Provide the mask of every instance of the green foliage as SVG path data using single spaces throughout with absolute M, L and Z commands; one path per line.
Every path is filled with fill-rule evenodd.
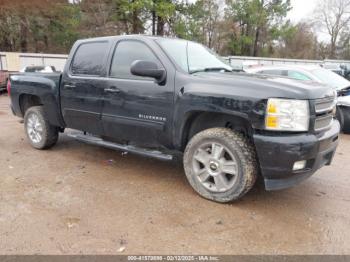
M 169 18 L 175 13 L 175 7 L 176 7 L 174 3 L 170 1 L 166 0 L 155 0 L 151 6 L 150 10 L 154 9 L 157 15 L 157 16 L 168 19 Z
M 35 2 L 27 1 L 8 2 L 0 7 L 0 51 L 47 52 L 67 53 L 76 39 L 81 38 L 108 35 L 127 34 L 152 34 L 178 37 L 199 42 L 223 54 L 228 55 L 274 56 L 309 58 L 318 56 L 325 57 L 328 46 L 317 43 L 315 35 L 306 24 L 293 25 L 286 18 L 288 12 L 291 8 L 290 0 L 144 0 L 76 0 L 72 1 L 60 0 L 51 1 L 43 0 L 36 0 Z M 340 38 L 338 49 L 344 57 L 350 57 L 349 31 L 345 30 Z
M 219 16 L 219 6 L 216 0 L 199 0 L 192 4 L 186 3 L 181 5 L 177 7 L 178 12 L 178 16 L 174 24 L 174 34 L 180 38 L 189 39 L 195 41 L 200 42 L 211 47 L 211 43 L 213 35 L 218 28 Z
M 59 46 L 64 50 L 68 50 L 72 45 L 79 37 L 79 34 L 77 30 L 81 20 L 81 15 L 78 6 L 74 5 L 61 5 L 56 8 L 54 16 L 57 19 L 50 19 L 48 29 L 50 36 L 51 41 L 55 43 Z
M 80 11 L 79 7 L 75 5 L 57 4 L 54 8 L 50 8 L 46 10 L 28 7 L 29 8 L 22 7 L 12 8 L 0 10 L 0 26 L 0 47 L 2 50 L 15 51 L 24 51 L 41 52 L 45 51 L 60 52 L 67 52 L 74 41 L 79 38 L 79 34 L 77 30 L 80 20 Z
M 241 54 L 250 55 L 258 53 L 259 49 L 261 50 L 264 45 L 269 44 L 269 42 L 279 38 L 281 32 L 281 23 L 290 9 L 290 0 L 227 0 L 226 3 L 227 6 L 226 11 L 226 19 L 231 20 L 233 25 L 235 25 L 237 29 L 235 33 L 235 37 L 231 40 L 232 51 L 236 54 Z

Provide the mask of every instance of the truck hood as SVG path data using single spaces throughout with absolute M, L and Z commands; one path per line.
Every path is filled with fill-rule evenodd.
M 216 93 L 219 95 L 241 94 L 245 96 L 249 96 L 263 99 L 272 97 L 279 98 L 308 99 L 317 99 L 332 95 L 332 88 L 326 85 L 315 82 L 294 80 L 289 78 L 254 74 L 236 73 L 205 72 L 192 75 L 202 82 L 202 88 L 210 93 Z

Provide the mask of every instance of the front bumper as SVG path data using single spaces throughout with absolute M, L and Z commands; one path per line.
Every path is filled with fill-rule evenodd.
M 291 135 L 285 134 L 282 135 L 278 134 L 254 134 L 254 140 L 261 171 L 264 178 L 265 186 L 266 190 L 277 190 L 287 188 L 297 184 L 309 177 L 319 169 L 325 165 L 330 165 L 338 144 L 338 136 L 340 129 L 339 122 L 335 119 L 330 129 L 320 134 L 295 134 Z M 303 170 L 293 171 L 293 166 L 295 162 L 304 160 L 308 162 Z

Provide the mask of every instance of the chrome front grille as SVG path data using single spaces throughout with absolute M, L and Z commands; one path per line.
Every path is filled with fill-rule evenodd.
M 334 116 L 334 109 L 336 105 L 336 98 L 335 93 L 333 96 L 329 96 L 325 98 L 315 100 L 315 109 L 316 117 L 314 125 L 314 130 L 316 131 L 320 131 L 328 128 L 332 125 Z
M 315 103 L 315 108 L 316 114 L 320 114 L 326 112 L 331 111 L 334 109 L 335 103 L 335 97 L 333 96 L 329 97 L 328 97 L 316 100 Z
M 331 126 L 331 125 L 333 121 L 333 114 L 329 115 L 327 115 L 319 117 L 316 118 L 315 123 L 315 130 L 318 131 L 325 129 Z

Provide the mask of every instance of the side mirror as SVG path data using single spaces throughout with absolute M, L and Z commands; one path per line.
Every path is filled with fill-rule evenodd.
M 158 65 L 154 62 L 150 61 L 136 60 L 131 64 L 131 68 L 130 70 L 133 75 L 154 78 L 158 84 L 163 84 L 166 78 L 166 72 L 164 69 L 158 68 Z

